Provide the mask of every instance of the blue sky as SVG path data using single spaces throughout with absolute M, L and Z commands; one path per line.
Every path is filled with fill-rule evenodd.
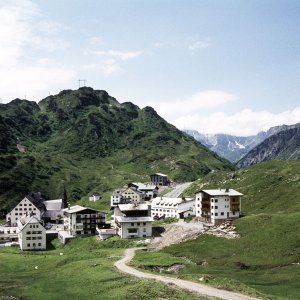
M 300 1 L 282 0 L 265 1 L 257 0 L 248 1 L 156 0 L 105 0 L 49 0 L 0 0 L 0 97 L 3 104 L 17 97 L 37 101 L 65 89 L 78 89 L 78 79 L 86 79 L 89 87 L 106 90 L 121 102 L 130 101 L 142 107 L 149 105 L 154 107 L 165 119 L 181 129 L 195 129 L 204 133 L 227 133 L 239 135 L 249 135 L 276 125 L 300 123 Z

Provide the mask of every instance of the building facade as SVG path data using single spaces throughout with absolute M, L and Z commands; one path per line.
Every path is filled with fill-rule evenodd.
M 92 235 L 96 234 L 96 227 L 100 227 L 104 226 L 106 222 L 105 213 L 98 211 L 94 209 L 84 207 L 77 205 L 71 207 L 63 209 L 64 225 L 64 229 L 70 236 L 85 235 Z
M 25 215 L 18 220 L 19 236 L 19 241 L 20 249 L 23 250 L 45 250 L 46 248 L 46 230 L 38 218 L 32 215 Z
M 195 199 L 189 198 L 177 198 L 161 197 L 157 197 L 151 201 L 151 215 L 154 219 L 165 218 L 174 218 L 181 219 L 195 215 Z
M 153 219 L 151 216 L 151 207 L 147 204 L 121 204 L 114 208 L 113 224 L 116 230 L 116 234 L 123 238 L 135 238 L 148 237 L 152 236 L 152 225 Z
M 196 216 L 200 217 L 204 221 L 217 225 L 229 219 L 230 220 L 235 219 L 240 217 L 241 207 L 241 200 L 242 194 L 232 189 L 217 189 L 215 190 L 202 190 L 196 193 Z
M 40 193 L 31 193 L 24 198 L 6 215 L 6 219 L 7 223 L 11 226 L 17 226 L 17 222 L 21 219 L 21 217 L 27 214 L 30 214 L 36 217 L 38 220 L 42 220 L 43 217 L 46 209 L 42 199 Z
M 160 173 L 157 173 L 150 175 L 150 181 L 152 185 L 159 186 L 165 186 L 169 185 L 170 181 L 169 183 L 168 177 L 167 175 Z

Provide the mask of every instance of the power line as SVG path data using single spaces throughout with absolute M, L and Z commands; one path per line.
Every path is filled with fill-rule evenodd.
M 78 81 L 79 85 L 79 89 L 81 87 L 81 82 L 83 82 L 83 85 L 82 86 L 86 86 L 86 81 L 88 80 L 84 79 L 79 79 Z

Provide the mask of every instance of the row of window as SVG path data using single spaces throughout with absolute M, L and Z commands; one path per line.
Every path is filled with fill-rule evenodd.
M 20 202 L 19 206 L 23 206 L 22 202 L 21 204 Z M 31 202 L 30 204 L 29 202 L 28 206 L 32 206 Z M 27 206 L 26 202 L 25 204 L 24 202 L 24 206 Z
M 136 226 L 140 226 L 141 224 L 139 221 L 138 223 L 137 221 Z M 145 225 L 146 227 L 146 222 L 145 222 L 142 223 L 144 227 Z M 135 223 L 131 223 L 131 226 L 135 226 Z
M 129 228 L 127 229 L 128 233 L 138 233 L 138 228 Z M 146 232 L 146 228 L 143 228 L 143 232 L 145 233 Z
M 36 243 L 32 243 L 32 247 L 36 247 Z M 29 243 L 27 243 L 27 247 L 31 247 L 31 244 Z M 38 246 L 41 247 L 41 243 L 38 243 Z
M 26 240 L 42 240 L 42 236 L 38 236 L 36 237 L 26 237 Z
M 26 231 L 26 234 L 42 234 L 42 231 Z
M 25 210 L 23 211 L 27 211 L 27 209 L 25 206 L 23 210 L 20 206 L 20 208 L 15 208 L 15 211 L 20 211 L 18 210 L 22 211 Z M 33 208 L 29 207 L 28 209 L 29 211 L 33 210 L 37 210 L 36 209 L 34 206 Z
M 39 228 L 39 225 L 37 224 L 33 224 L 28 227 L 32 228 Z

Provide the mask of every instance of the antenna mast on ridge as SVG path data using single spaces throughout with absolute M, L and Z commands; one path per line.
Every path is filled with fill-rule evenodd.
M 83 82 L 83 85 L 82 86 L 86 86 L 86 81 L 88 80 L 84 79 L 79 79 L 78 81 L 79 85 L 79 89 L 81 87 L 81 82 Z

